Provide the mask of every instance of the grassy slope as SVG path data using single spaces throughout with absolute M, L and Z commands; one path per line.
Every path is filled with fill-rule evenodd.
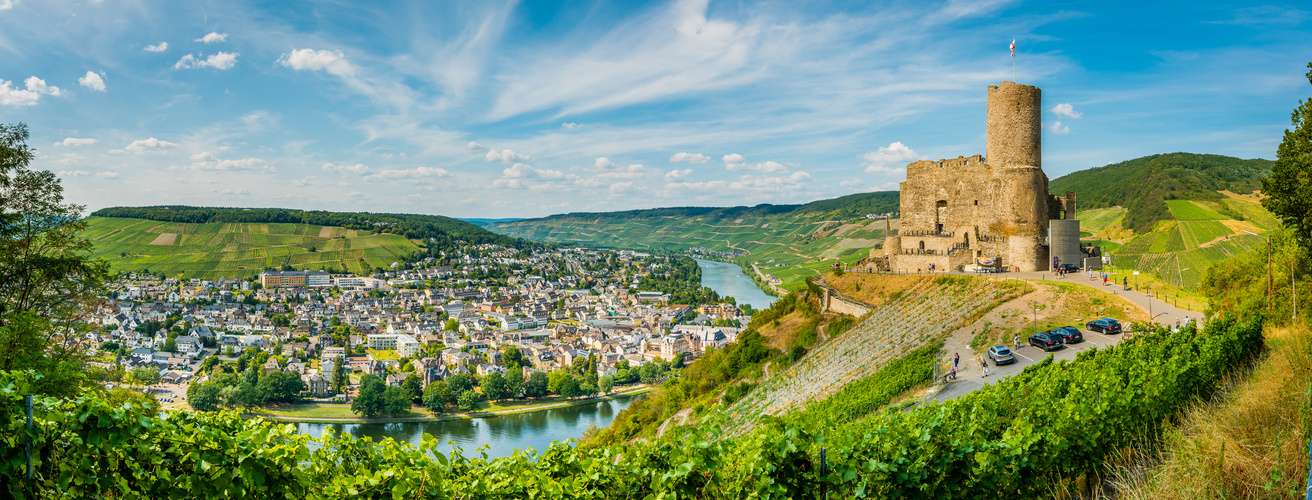
M 387 266 L 418 249 L 417 245 L 401 236 L 390 234 L 364 234 L 334 226 L 327 231 L 327 238 L 320 238 L 324 226 L 297 224 L 251 223 L 222 223 L 188 224 L 129 218 L 89 217 L 89 228 L 82 234 L 93 241 L 95 256 L 109 260 L 115 271 L 149 270 L 170 275 L 205 278 L 254 276 L 266 267 L 279 267 L 287 263 L 297 269 L 332 268 L 354 272 L 361 272 Z M 177 234 L 171 245 L 151 245 L 161 233 Z
M 883 221 L 856 218 L 871 213 L 885 213 L 898 211 L 897 192 L 857 194 L 800 205 L 761 205 L 754 207 L 709 208 L 691 207 L 604 213 L 575 213 L 492 225 L 487 228 L 506 235 L 551 242 L 573 242 L 627 248 L 679 251 L 694 247 L 717 251 L 748 251 L 746 263 L 758 262 L 762 272 L 776 275 L 791 289 L 801 284 L 806 277 L 819 275 L 836 261 L 854 262 L 866 256 L 869 248 L 883 240 Z

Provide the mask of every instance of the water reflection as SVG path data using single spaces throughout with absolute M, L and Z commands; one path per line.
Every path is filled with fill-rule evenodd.
M 712 289 L 722 296 L 733 296 L 738 304 L 749 304 L 754 308 L 759 310 L 767 308 L 776 298 L 767 295 L 757 287 L 754 281 L 744 273 L 743 269 L 736 264 L 705 260 L 695 259 L 702 271 L 702 285 Z
M 608 426 L 618 413 L 630 404 L 637 395 L 590 404 L 491 418 L 429 422 L 410 422 L 378 424 L 298 424 L 300 432 L 319 438 L 327 428 L 339 434 L 348 434 L 356 438 L 369 437 L 376 441 L 387 437 L 403 443 L 418 445 L 426 432 L 444 444 L 438 449 L 448 453 L 453 447 L 449 442 L 464 449 L 465 455 L 472 455 L 479 446 L 488 445 L 488 457 L 510 456 L 516 449 L 532 448 L 538 451 L 545 450 L 552 442 L 580 438 L 590 423 L 600 427 Z

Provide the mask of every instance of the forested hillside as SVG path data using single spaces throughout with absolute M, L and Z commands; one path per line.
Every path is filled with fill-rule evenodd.
M 1080 209 L 1093 209 L 1119 206 L 1128 209 L 1123 226 L 1139 234 L 1153 230 L 1159 220 L 1173 219 L 1165 200 L 1196 200 L 1218 202 L 1226 197 L 1219 191 L 1228 191 L 1239 194 L 1248 194 L 1260 189 L 1262 179 L 1270 175 L 1273 161 L 1259 159 L 1248 160 L 1218 155 L 1171 153 L 1143 157 L 1072 173 L 1052 180 L 1049 184 L 1050 193 L 1063 195 L 1068 191 L 1077 192 Z

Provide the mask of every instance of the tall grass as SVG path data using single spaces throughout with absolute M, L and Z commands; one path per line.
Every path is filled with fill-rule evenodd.
M 1156 446 L 1122 450 L 1109 462 L 1104 488 L 1092 494 L 1092 498 L 1142 499 L 1278 499 L 1303 497 L 1308 473 L 1308 448 L 1312 426 L 1312 332 L 1305 324 L 1288 327 L 1269 328 L 1266 333 L 1268 350 L 1247 374 L 1239 374 L 1211 401 L 1199 402 L 1185 412 L 1179 425 L 1167 431 Z M 1059 496 L 1076 496 L 1063 491 Z

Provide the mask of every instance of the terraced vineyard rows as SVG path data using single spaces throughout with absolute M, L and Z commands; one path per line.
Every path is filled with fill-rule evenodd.
M 888 363 L 920 347 L 940 339 L 963 322 L 1029 290 L 1029 285 L 1022 282 L 983 278 L 927 278 L 909 288 L 898 297 L 874 308 L 865 320 L 848 332 L 819 346 L 796 364 L 766 380 L 763 384 L 730 408 L 729 412 L 744 425 L 750 425 L 749 419 L 762 415 L 780 415 L 821 399 L 852 381 L 872 374 Z
M 109 260 L 116 271 L 148 270 L 174 275 L 182 272 L 186 277 L 212 278 L 253 276 L 265 268 L 286 265 L 299 269 L 331 268 L 363 273 L 378 267 L 385 267 L 418 249 L 414 243 L 399 235 L 385 234 L 364 234 L 338 227 L 297 224 L 259 223 L 226 223 L 192 224 L 153 221 L 145 219 L 89 217 L 89 228 L 82 234 L 93 241 L 95 255 Z M 163 234 L 177 235 L 169 244 L 153 244 L 167 239 L 156 239 Z

